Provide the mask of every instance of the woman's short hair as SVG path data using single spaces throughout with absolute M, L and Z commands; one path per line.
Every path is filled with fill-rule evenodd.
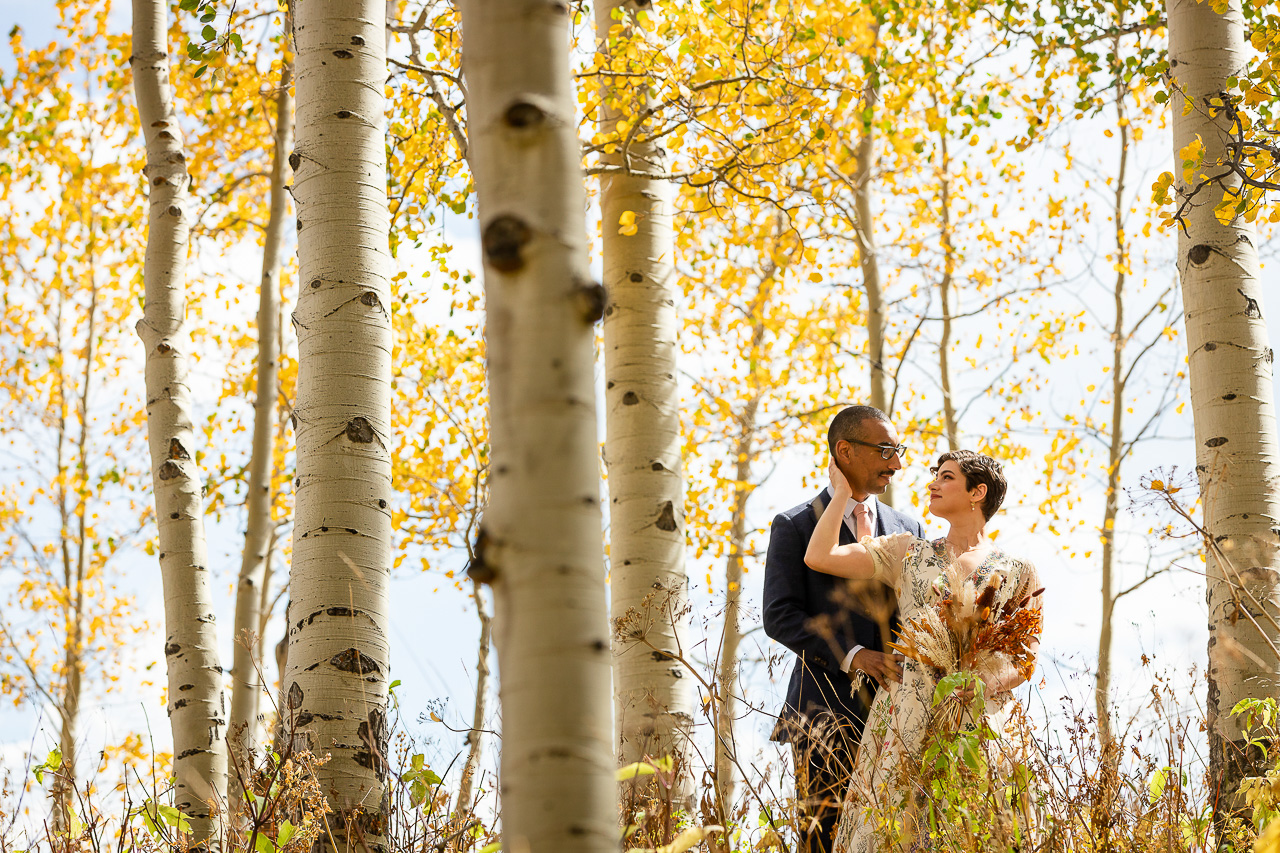
M 967 490 L 971 490 L 981 483 L 988 488 L 982 503 L 982 509 L 985 520 L 990 520 L 1001 506 L 1007 491 L 1007 483 L 1000 463 L 991 457 L 968 450 L 957 450 L 942 454 L 938 459 L 937 464 L 931 471 L 935 473 L 945 463 L 949 461 L 955 462 L 964 476 Z

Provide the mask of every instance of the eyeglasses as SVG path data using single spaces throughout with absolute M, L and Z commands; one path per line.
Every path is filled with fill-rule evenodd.
M 898 445 L 874 444 L 852 439 L 844 439 L 850 443 L 878 450 L 880 450 L 882 459 L 888 460 L 896 454 L 900 457 L 905 457 L 906 449 L 906 445 Z

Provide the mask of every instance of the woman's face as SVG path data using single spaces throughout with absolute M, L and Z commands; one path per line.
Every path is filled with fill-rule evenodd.
M 979 503 L 977 511 L 981 511 L 980 488 L 971 491 L 966 488 L 964 476 L 957 462 L 949 460 L 939 467 L 933 480 L 929 485 L 929 510 L 931 514 L 943 518 L 949 518 L 975 511 L 971 507 L 972 503 Z

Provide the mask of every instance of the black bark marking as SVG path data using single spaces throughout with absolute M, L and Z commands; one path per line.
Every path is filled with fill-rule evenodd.
M 1189 249 L 1188 258 L 1191 263 L 1198 266 L 1207 262 L 1210 256 L 1212 250 L 1208 245 L 1202 244 L 1198 244 Z
M 168 213 L 172 216 L 177 217 L 181 217 L 182 213 L 182 209 L 175 205 L 168 207 Z
M 1237 291 L 1245 300 L 1246 304 L 1245 311 L 1245 316 L 1252 319 L 1262 319 L 1262 313 L 1258 302 L 1254 299 L 1245 293 L 1242 289 L 1238 288 Z
M 517 101 L 509 106 L 503 116 L 508 126 L 520 129 L 532 128 L 545 122 L 546 116 L 545 112 L 535 104 L 525 101 Z
M 643 281 L 643 275 L 638 272 L 632 272 L 629 277 L 631 281 L 635 283 L 639 283 Z
M 1225 401 L 1231 401 L 1236 399 L 1237 395 L 1233 393 L 1224 394 L 1221 399 Z
M 208 752 L 208 749 L 194 748 L 184 751 L 176 756 L 175 760 L 180 760 L 204 753 Z
M 357 46 L 361 46 L 365 45 L 365 40 L 360 36 L 356 35 L 351 37 L 350 43 Z
M 322 281 L 318 279 L 311 281 L 310 287 L 314 289 L 321 287 Z
M 488 562 L 489 552 L 492 541 L 482 523 L 479 529 L 472 550 L 472 558 L 468 564 L 466 570 L 467 576 L 477 583 L 492 584 L 498 575 L 497 568 Z
M 613 381 L 608 381 L 606 387 L 607 390 L 611 390 L 614 388 L 616 383 Z
M 161 355 L 166 355 L 172 351 L 172 347 L 166 343 L 162 342 L 156 346 L 156 352 Z
M 180 644 L 174 643 L 167 643 L 164 649 L 165 656 L 171 656 L 179 653 L 181 649 Z
M 296 709 L 300 707 L 304 699 L 304 692 L 295 680 L 291 685 L 287 692 L 286 702 L 288 709 Z
M 343 109 L 338 111 L 334 114 L 336 118 L 343 119 L 347 119 L 352 117 L 354 113 L 348 110 Z
M 1216 351 L 1218 344 L 1215 342 L 1206 342 L 1203 347 L 1205 351 Z
M 662 504 L 659 516 L 655 524 L 659 529 L 670 532 L 677 530 L 677 525 L 674 513 L 674 507 L 672 501 L 667 501 Z
M 168 459 L 189 460 L 190 456 L 177 437 L 171 438 Z
M 176 512 L 171 512 L 169 518 L 175 520 L 181 517 L 179 513 L 175 511 Z
M 651 466 L 652 471 L 656 472 L 660 472 L 666 470 L 664 465 L 658 461 L 654 461 Z
M 296 151 L 289 153 L 288 161 L 290 168 L 296 171 L 299 168 L 301 161 L 300 155 Z
M 652 659 L 659 662 L 663 662 L 673 660 L 675 660 L 674 656 L 667 652 L 660 650 L 654 650 L 651 654 Z
M 1216 437 L 1210 439 L 1205 442 L 1205 446 L 1211 448 L 1216 448 L 1225 445 L 1229 440 L 1225 437 Z
M 188 691 L 194 689 L 195 685 L 193 684 L 184 684 L 179 687 L 179 691 Z
M 377 503 L 378 503 L 379 508 L 387 508 L 387 501 L 383 499 L 379 499 Z
M 591 648 L 597 652 L 603 652 L 608 650 L 608 643 L 600 638 L 591 643 Z
M 638 404 L 640 401 L 638 396 L 634 391 L 629 391 L 624 394 L 622 401 L 623 405 L 629 406 Z
M 372 291 L 367 291 L 359 297 L 359 301 L 366 306 L 376 308 L 381 307 L 381 303 L 377 294 Z
M 325 614 L 332 616 L 338 616 L 353 617 L 359 614 L 360 611 L 347 607 L 333 607 L 326 609 Z
M 385 714 L 378 708 L 371 710 L 367 720 L 360 723 L 357 728 L 357 734 L 365 748 L 358 751 L 353 755 L 353 760 L 362 766 L 374 770 L 380 780 L 384 778 L 388 768 L 385 758 L 389 732 Z
M 371 424 L 367 419 L 361 416 L 357 416 L 350 421 L 346 428 L 346 434 L 348 439 L 354 443 L 365 444 L 370 443 L 374 440 L 375 434 Z
M 333 656 L 329 662 L 333 667 L 341 671 L 362 675 L 381 672 L 379 665 L 375 660 L 352 647 Z
M 487 260 L 492 267 L 500 272 L 511 273 L 518 271 L 523 267 L 522 249 L 532 238 L 532 230 L 521 220 L 511 215 L 504 215 L 496 218 L 485 227 L 482 236 L 482 247 Z
M 301 727 L 305 726 L 311 723 L 315 718 L 313 714 L 309 712 L 301 712 L 296 717 L 294 722 L 296 726 Z
M 600 321 L 603 317 L 606 300 L 606 292 L 604 287 L 599 283 L 591 281 L 579 281 L 574 291 L 574 300 L 579 313 L 584 322 L 590 325 Z
M 184 698 L 176 701 L 172 706 L 172 710 L 176 710 L 185 707 L 189 704 L 189 700 Z
M 341 59 L 350 59 L 355 55 L 350 51 L 344 49 L 334 50 L 332 55 Z

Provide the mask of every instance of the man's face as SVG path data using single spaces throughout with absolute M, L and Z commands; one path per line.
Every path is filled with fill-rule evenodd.
M 836 443 L 837 464 L 848 480 L 855 498 L 863 501 L 869 494 L 881 494 L 888 488 L 895 473 L 902 469 L 902 461 L 897 453 L 891 453 L 888 459 L 883 458 L 883 452 L 879 447 L 896 447 L 899 443 L 898 435 L 891 424 L 877 420 L 868 420 L 861 423 L 855 436 L 856 442 L 840 440 Z

